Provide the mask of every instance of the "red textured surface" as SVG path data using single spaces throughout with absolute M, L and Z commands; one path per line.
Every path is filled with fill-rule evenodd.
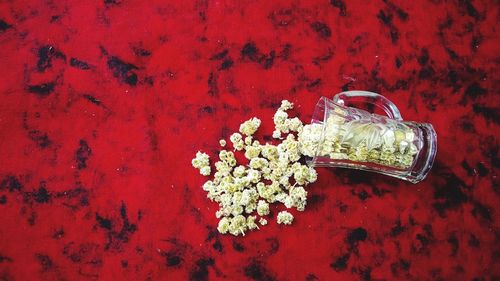
M 498 5 L 493 1 L 286 1 L 90 1 L 2 1 L 0 11 L 0 280 L 245 280 L 498 280 L 498 218 L 499 194 L 497 174 L 499 165 L 498 124 Z M 297 113 L 306 122 L 320 96 L 330 96 L 344 89 L 372 90 L 384 94 L 399 107 L 405 119 L 432 123 L 438 134 L 438 156 L 428 179 L 417 185 L 374 174 L 338 169 L 319 169 L 319 181 L 309 187 L 309 203 L 305 212 L 296 213 L 293 226 L 278 226 L 275 222 L 242 238 L 216 234 L 215 204 L 208 201 L 200 187 L 204 180 L 189 164 L 198 148 L 214 156 L 221 137 L 227 137 L 247 118 L 256 116 L 265 121 L 260 136 L 272 134 L 272 115 L 283 98 L 297 103 Z

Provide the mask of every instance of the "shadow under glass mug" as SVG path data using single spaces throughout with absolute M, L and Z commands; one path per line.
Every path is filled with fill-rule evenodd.
M 318 167 L 338 167 L 372 171 L 416 183 L 424 179 L 429 172 L 433 164 L 437 150 L 437 139 L 435 130 L 431 124 L 408 121 L 403 120 L 397 107 L 385 97 L 376 93 L 364 91 L 346 91 L 338 94 L 331 100 L 323 96 L 317 104 L 312 118 L 311 125 L 316 127 L 321 134 L 317 140 L 314 155 L 309 164 Z M 387 115 L 387 117 L 356 108 L 345 106 L 346 102 L 359 100 L 367 104 L 381 108 Z

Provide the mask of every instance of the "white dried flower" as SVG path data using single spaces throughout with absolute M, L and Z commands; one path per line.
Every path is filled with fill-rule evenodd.
M 309 125 L 305 125 L 299 135 L 298 140 L 300 144 L 300 150 L 303 155 L 310 157 L 315 157 L 318 147 L 320 143 L 323 130 L 323 126 L 319 124 L 311 124 Z
M 288 127 L 290 131 L 297 132 L 301 131 L 303 127 L 303 124 L 299 118 L 295 117 L 296 118 L 288 119 L 289 121 Z
M 287 100 L 282 100 L 280 105 L 279 110 L 285 111 L 289 110 L 293 108 L 293 103 L 292 103 Z
M 280 224 L 290 225 L 293 221 L 294 218 L 292 214 L 286 211 L 282 211 L 278 213 L 277 219 L 277 223 Z
M 272 137 L 276 139 L 280 139 L 281 137 L 281 131 L 277 129 L 273 131 Z
M 257 212 L 259 216 L 263 216 L 268 215 L 270 211 L 269 209 L 269 205 L 266 201 L 262 200 L 259 200 L 257 206 Z
M 250 146 L 246 146 L 245 151 L 245 157 L 248 159 L 252 159 L 258 157 L 260 153 L 260 147 Z
M 260 126 L 261 124 L 261 120 L 255 117 L 248 120 L 241 124 L 239 129 L 240 133 L 244 134 L 245 135 L 250 136 L 254 134 Z
M 256 221 L 256 216 L 248 216 L 247 219 L 247 228 L 250 229 L 248 230 L 259 229 L 258 225 L 254 222 Z
M 233 133 L 230 137 L 230 141 L 232 142 L 234 149 L 239 151 L 243 149 L 244 145 L 244 143 L 242 139 L 242 136 L 238 133 Z
M 220 142 L 219 143 L 221 147 L 225 147 L 227 143 L 226 144 L 226 140 L 222 139 L 218 141 Z
M 273 118 L 274 124 L 277 125 L 283 125 L 287 119 L 288 117 L 288 113 L 284 112 L 286 111 L 278 110 L 275 114 Z
M 246 170 L 245 166 L 240 165 L 235 168 L 234 169 L 233 173 L 234 177 L 239 178 L 243 177 L 246 174 Z
M 196 157 L 192 160 L 192 163 L 193 167 L 199 169 L 205 166 L 208 166 L 209 164 L 209 156 L 205 153 L 199 151 L 196 153 Z
M 233 235 L 237 236 L 241 234 L 241 235 L 245 235 L 245 231 L 247 230 L 247 225 L 246 218 L 242 215 L 238 215 L 234 217 L 233 217 L 230 224 L 228 231 Z
M 211 170 L 210 166 L 205 166 L 200 169 L 200 174 L 204 176 L 210 176 L 211 172 Z
M 253 139 L 252 136 L 248 136 L 246 137 L 245 137 L 244 141 L 245 145 L 249 146 L 253 145 L 252 144 Z
M 224 234 L 228 232 L 231 222 L 229 218 L 225 217 L 224 217 L 219 221 L 217 229 L 220 233 Z

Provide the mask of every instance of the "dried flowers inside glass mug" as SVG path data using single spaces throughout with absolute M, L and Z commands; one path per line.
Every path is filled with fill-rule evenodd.
M 376 172 L 416 183 L 424 179 L 432 167 L 437 149 L 437 142 L 436 133 L 431 124 L 408 121 L 403 121 L 400 112 L 394 104 L 382 95 L 365 91 L 348 91 L 337 94 L 333 100 L 322 97 L 317 104 L 310 124 L 305 126 L 299 136 L 302 153 L 312 158 L 308 163 L 313 167 L 343 167 Z M 381 108 L 387 113 L 388 117 L 372 113 L 356 108 L 345 106 L 346 101 L 354 99 L 362 99 L 367 103 Z

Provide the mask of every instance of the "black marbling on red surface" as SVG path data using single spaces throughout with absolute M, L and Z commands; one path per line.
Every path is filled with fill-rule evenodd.
M 498 24 L 499 8 L 497 1 L 340 1 L 143 1 L 1 1 L 0 8 L 0 280 L 244 280 L 498 280 L 499 244 L 498 125 L 499 57 Z M 198 148 L 215 156 L 220 138 L 229 136 L 245 118 L 257 116 L 265 120 L 260 138 L 272 133 L 271 118 L 281 99 L 289 99 L 299 105 L 296 111 L 304 121 L 309 119 L 317 99 L 349 88 L 380 92 L 396 103 L 405 119 L 432 123 L 437 130 L 439 149 L 435 165 L 426 181 L 415 185 L 379 175 L 340 169 L 319 169 L 319 181 L 310 187 L 308 208 L 303 213 L 293 212 L 296 218 L 293 227 L 278 226 L 275 222 L 244 237 L 221 236 L 216 231 L 215 204 L 207 201 L 200 187 L 204 180 L 189 164 Z

